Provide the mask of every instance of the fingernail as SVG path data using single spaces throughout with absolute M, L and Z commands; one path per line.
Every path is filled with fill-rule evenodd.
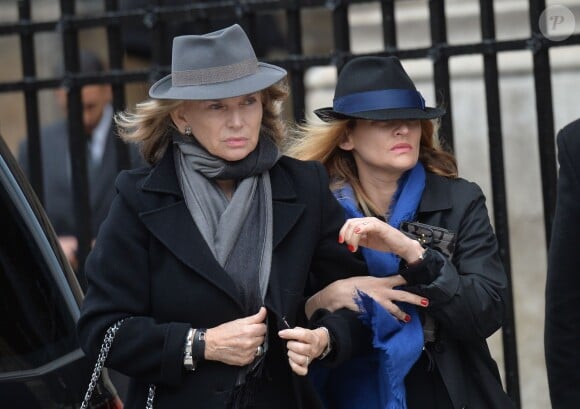
M 429 305 L 429 301 L 426 299 L 421 299 L 420 303 L 422 304 L 420 305 L 427 306 Z
M 343 243 L 344 241 L 344 239 L 342 235 L 339 235 L 338 239 L 338 243 Z
M 353 245 L 349 244 L 347 247 L 350 252 L 355 252 L 355 249 Z
M 408 323 L 409 322 L 411 321 L 411 317 L 410 315 L 406 315 L 404 318 L 404 321 Z

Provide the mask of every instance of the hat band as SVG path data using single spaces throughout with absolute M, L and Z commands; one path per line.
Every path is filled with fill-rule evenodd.
M 417 91 L 409 89 L 389 89 L 387 90 L 369 91 L 352 94 L 337 98 L 333 102 L 333 111 L 343 114 L 351 114 L 359 112 L 388 109 L 404 109 L 413 108 L 425 110 L 425 101 L 421 94 Z
M 254 57 L 235 64 L 201 69 L 181 71 L 174 71 L 172 74 L 172 85 L 177 87 L 203 85 L 212 84 L 234 80 L 256 73 L 258 70 L 258 61 Z

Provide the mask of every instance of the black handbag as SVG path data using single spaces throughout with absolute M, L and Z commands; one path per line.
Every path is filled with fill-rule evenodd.
M 409 237 L 418 241 L 424 247 L 428 247 L 439 251 L 450 259 L 452 258 L 455 249 L 456 237 L 456 233 L 455 233 L 443 228 L 418 222 L 402 222 L 400 228 L 403 233 Z
M 125 320 L 123 319 L 118 321 L 113 325 L 107 329 L 93 372 L 90 379 L 88 388 L 83 401 L 81 405 L 81 409 L 87 409 L 94 389 L 100 376 L 110 349 L 117 331 Z M 153 409 L 153 402 L 155 395 L 155 385 L 150 383 L 146 403 L 146 409 Z
M 440 227 L 417 222 L 401 222 L 400 230 L 407 236 L 418 241 L 424 248 L 428 247 L 438 251 L 451 260 L 455 249 L 456 239 L 456 233 Z M 423 312 L 423 319 L 422 324 L 425 343 L 434 342 L 437 336 L 437 322 L 428 314 Z

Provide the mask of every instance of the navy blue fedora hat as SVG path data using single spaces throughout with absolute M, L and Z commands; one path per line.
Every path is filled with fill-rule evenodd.
M 248 94 L 262 90 L 283 79 L 286 75 L 286 70 L 277 66 L 258 61 L 252 46 L 246 34 L 237 23 L 229 27 L 213 32 L 201 35 L 187 35 L 175 37 L 172 46 L 172 72 L 152 85 L 149 91 L 149 97 L 157 99 L 208 100 L 233 97 Z
M 404 69 L 398 58 L 393 56 L 385 57 L 370 56 L 354 58 L 345 64 L 338 77 L 332 107 L 321 108 L 314 111 L 319 118 L 327 122 L 336 119 L 343 119 L 354 118 L 376 120 L 407 119 L 434 119 L 445 115 L 445 110 L 441 108 L 426 107 L 424 98 L 417 90 L 413 82 Z

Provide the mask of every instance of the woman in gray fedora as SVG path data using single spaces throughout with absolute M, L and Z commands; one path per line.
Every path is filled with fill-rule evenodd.
M 317 408 L 321 404 L 305 376 L 313 359 L 337 363 L 349 355 L 360 334 L 355 312 L 344 309 L 335 313 L 320 311 L 308 324 L 303 309 L 306 288 L 315 291 L 337 279 L 366 273 L 366 266 L 336 240 L 344 218 L 343 211 L 328 189 L 328 180 L 322 165 L 281 156 L 277 147 L 285 133 L 279 110 L 287 92 L 282 81 L 287 73 L 282 68 L 257 61 L 250 42 L 240 26 L 235 25 L 213 33 L 177 37 L 173 40 L 172 73 L 150 87 L 150 99 L 116 118 L 122 139 L 140 144 L 141 152 L 152 167 L 120 173 L 116 183 L 118 193 L 86 263 L 88 289 L 78 324 L 80 344 L 90 356 L 96 357 L 107 330 L 120 320 L 105 364 L 131 377 L 126 409 L 143 408 L 149 396 L 155 408 Z
M 309 371 L 330 408 L 430 409 L 491 408 L 512 408 L 513 404 L 503 390 L 497 366 L 490 353 L 485 340 L 502 325 L 507 282 L 481 189 L 475 184 L 458 177 L 455 158 L 439 146 L 436 120 L 446 113 L 443 109 L 428 107 L 397 57 L 357 57 L 346 63 L 339 75 L 332 107 L 315 110 L 321 121 L 304 124 L 301 135 L 288 147 L 288 154 L 297 158 L 322 161 L 330 174 L 332 190 L 344 209 L 348 219 L 341 230 L 339 240 L 366 261 L 370 275 L 336 281 L 310 298 L 306 305 L 308 315 L 321 307 L 331 311 L 346 307 L 362 313 L 362 319 L 373 331 L 373 339 L 366 351 L 331 371 L 315 366 Z

